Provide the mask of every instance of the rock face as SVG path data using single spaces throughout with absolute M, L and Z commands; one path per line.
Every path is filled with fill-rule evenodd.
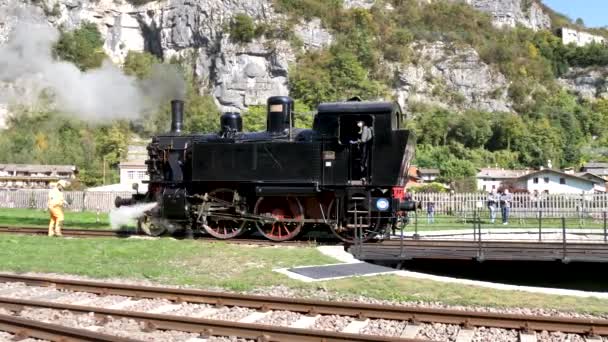
M 128 51 L 149 51 L 166 60 L 175 57 L 192 59 L 195 71 L 203 87 L 209 88 L 219 104 L 226 110 L 243 109 L 249 105 L 264 104 L 267 97 L 274 95 L 288 95 L 287 80 L 288 64 L 295 60 L 294 53 L 287 41 L 267 41 L 262 38 L 244 44 L 232 42 L 225 28 L 236 14 L 245 13 L 257 23 L 276 24 L 285 19 L 273 11 L 270 0 L 237 1 L 227 0 L 194 1 L 188 0 L 153 1 L 137 8 L 121 0 L 41 0 L 39 5 L 45 9 L 49 22 L 55 26 L 62 26 L 68 29 L 77 27 L 84 21 L 95 23 L 105 39 L 104 51 L 116 63 L 123 63 Z M 320 26 L 320 21 L 300 24 L 296 34 L 300 34 L 306 48 L 320 47 L 331 43 L 331 35 Z M 12 5 L 17 6 L 18 2 L 11 0 L 0 0 Z M 0 26 L 0 39 L 5 38 L 6 34 Z
M 67 22 L 77 26 L 81 20 L 87 20 L 97 23 L 106 39 L 104 47 L 109 56 L 116 62 L 122 62 L 129 50 L 140 51 L 149 51 L 166 60 L 172 57 L 190 58 L 194 57 L 194 71 L 204 87 L 210 88 L 218 103 L 225 110 L 244 109 L 246 106 L 265 103 L 265 99 L 272 95 L 288 95 L 287 74 L 288 63 L 294 60 L 294 54 L 286 41 L 270 42 L 259 39 L 247 44 L 233 43 L 225 29 L 234 15 L 243 13 L 253 18 L 256 23 L 275 23 L 281 20 L 280 16 L 274 12 L 270 2 L 265 0 L 239 1 L 216 0 L 206 1 L 174 0 L 154 2 L 135 8 L 127 4 L 116 4 L 114 0 L 102 0 L 98 3 L 81 0 L 70 6 L 63 1 L 62 14 L 56 24 Z
M 551 19 L 543 10 L 537 0 L 448 0 L 454 2 L 463 2 L 468 4 L 478 10 L 492 15 L 494 25 L 498 27 L 509 27 L 513 28 L 520 24 L 524 26 L 535 30 L 544 29 L 549 29 L 551 26 Z M 436 0 L 421 0 L 429 3 Z
M 470 108 L 493 112 L 512 112 L 512 105 L 508 97 L 508 82 L 502 74 L 483 62 L 476 51 L 471 48 L 455 48 L 442 42 L 418 43 L 411 48 L 419 53 L 419 63 L 415 65 L 397 66 L 398 81 L 396 87 L 395 94 L 400 104 L 406 109 L 411 102 L 419 102 L 460 109 Z
M 608 68 L 573 68 L 558 81 L 572 92 L 584 99 L 594 99 L 603 98 L 608 99 Z
M 270 95 L 288 95 L 288 67 L 295 59 L 296 50 L 287 41 L 256 39 L 250 43 L 234 43 L 225 29 L 236 14 L 245 13 L 259 23 L 278 26 L 286 18 L 274 11 L 271 0 L 251 0 L 247 1 L 227 0 L 158 0 L 136 7 L 123 0 L 36 0 L 37 5 L 44 8 L 48 22 L 57 27 L 75 28 L 85 21 L 96 23 L 105 40 L 104 48 L 108 56 L 116 63 L 123 63 L 128 51 L 149 51 L 166 60 L 175 57 L 189 60 L 203 90 L 211 93 L 223 110 L 242 110 L 251 105 L 263 104 Z M 393 65 L 399 80 L 393 90 L 403 106 L 412 101 L 429 102 L 461 109 L 472 108 L 490 111 L 511 111 L 512 106 L 507 96 L 508 84 L 504 76 L 482 61 L 472 48 L 455 48 L 438 42 L 434 43 L 419 43 L 414 48 L 420 55 L 422 62 L 416 65 Z M 452 0 L 465 1 L 476 8 L 494 15 L 497 24 L 512 26 L 520 23 L 533 28 L 548 27 L 550 23 L 538 4 L 529 0 Z M 295 26 L 295 32 L 302 42 L 305 50 L 329 46 L 334 39 L 316 18 L 309 22 L 301 22 Z M 370 8 L 375 0 L 345 0 L 345 7 Z M 10 28 L 0 10 L 0 44 Z M 0 0 L 0 8 L 19 7 L 24 2 L 20 0 Z

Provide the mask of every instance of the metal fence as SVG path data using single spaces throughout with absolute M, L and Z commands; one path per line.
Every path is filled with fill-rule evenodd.
M 511 217 L 536 217 L 540 215 L 547 217 L 578 217 L 601 218 L 604 212 L 608 211 L 608 194 L 541 194 L 537 195 L 519 193 L 513 194 L 513 200 L 511 204 Z M 428 203 L 433 202 L 436 214 L 445 214 L 458 216 L 466 212 L 473 212 L 487 207 L 488 195 L 483 193 L 417 193 L 413 195 L 413 199 L 421 203 L 422 211 L 426 211 Z
M 68 204 L 64 207 L 68 210 L 77 211 L 92 211 L 109 212 L 114 206 L 114 200 L 117 196 L 124 197 L 129 197 L 133 194 L 130 192 L 98 192 L 76 191 L 68 191 L 63 194 Z M 22 208 L 43 209 L 47 208 L 48 194 L 48 190 L 18 190 L 14 191 L 6 190 L 0 190 L 0 208 Z
M 392 233 L 406 237 L 420 238 L 418 237 L 446 239 L 450 237 L 463 240 L 526 240 L 549 241 L 557 239 L 564 243 L 568 242 L 601 242 L 608 243 L 608 211 L 598 213 L 597 217 L 590 218 L 581 216 L 575 216 L 579 213 L 564 211 L 560 215 L 548 216 L 538 215 L 537 210 L 518 216 L 512 216 L 510 212 L 504 217 L 500 210 L 493 216 L 486 208 L 472 211 L 463 212 L 458 215 L 438 214 L 423 212 L 413 212 L 409 214 L 405 225 L 401 225 Z

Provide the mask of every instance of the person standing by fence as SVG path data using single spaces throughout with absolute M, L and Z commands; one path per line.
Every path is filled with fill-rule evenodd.
M 64 220 L 63 206 L 66 204 L 63 193 L 63 189 L 67 186 L 67 182 L 64 180 L 59 180 L 52 188 L 49 192 L 48 203 L 48 207 L 50 215 L 50 220 L 49 225 L 48 236 L 55 236 L 62 237 L 62 228 Z
M 495 189 L 493 189 L 489 192 L 487 200 L 487 206 L 489 210 L 490 216 L 490 221 L 493 225 L 495 222 L 496 216 L 496 212 L 498 208 L 499 201 L 499 197 Z
M 427 223 L 430 224 L 434 223 L 435 211 L 435 204 L 433 200 L 431 198 L 427 203 Z
M 512 203 L 513 199 L 513 195 L 509 193 L 509 189 L 505 189 L 500 197 L 500 204 L 502 212 L 501 211 L 502 217 L 502 221 L 503 225 L 507 225 L 508 223 L 509 216 Z

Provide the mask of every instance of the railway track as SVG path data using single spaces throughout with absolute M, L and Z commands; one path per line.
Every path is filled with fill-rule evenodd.
M 224 242 L 232 244 L 258 245 L 269 246 L 308 246 L 322 244 L 338 244 L 334 241 L 325 239 L 317 241 L 313 240 L 295 240 L 279 242 L 258 238 L 237 238 L 225 240 L 221 240 L 211 237 L 198 235 L 194 237 L 196 241 L 207 242 Z M 62 232 L 64 236 L 69 237 L 91 238 L 108 237 L 119 237 L 146 236 L 148 235 L 138 233 L 133 230 L 88 229 L 64 228 Z M 0 234 L 47 235 L 48 231 L 46 228 L 30 227 L 0 226 Z
M 86 306 L 28 299 L 19 292 L 11 298 L 2 295 L 4 291 L 0 291 L 0 307 L 21 311 L 24 307 L 47 308 L 82 313 L 94 312 L 98 316 L 122 317 L 144 322 L 153 329 L 173 329 L 211 335 L 235 336 L 272 341 L 414 341 L 424 324 L 446 324 L 460 327 L 459 335 L 464 335 L 459 341 L 472 341 L 475 328 L 482 327 L 515 330 L 525 334 L 543 331 L 576 334 L 589 339 L 593 336 L 608 336 L 608 320 L 517 315 L 481 312 L 369 304 L 258 296 L 184 289 L 129 285 L 87 281 L 0 274 L 0 283 L 22 283 L 30 287 L 45 288 L 54 293 L 42 295 L 43 298 L 72 293 L 86 293 L 107 296 L 118 296 L 131 303 L 150 300 L 157 301 L 168 310 L 178 312 L 183 305 L 204 306 L 203 312 L 212 313 L 223 308 L 242 308 L 245 316 L 231 322 L 200 318 L 195 314 L 188 317 L 159 314 L 158 308 L 143 312 L 116 309 L 126 305 L 118 303 L 109 308 L 97 306 Z M 397 321 L 402 328 L 391 336 L 375 336 L 358 334 L 375 321 Z M 336 316 L 348 317 L 348 324 L 331 333 L 310 329 L 317 321 Z M 254 323 L 267 321 L 268 316 L 272 314 L 282 316 L 294 315 L 292 320 L 283 327 L 270 327 Z M 466 339 L 466 334 L 470 334 L 470 339 Z
M 136 342 L 137 340 L 105 334 L 98 333 L 83 329 L 72 328 L 50 323 L 38 322 L 9 315 L 0 315 L 0 331 L 11 333 L 10 341 L 17 341 L 29 338 L 33 338 L 52 341 L 97 342 Z

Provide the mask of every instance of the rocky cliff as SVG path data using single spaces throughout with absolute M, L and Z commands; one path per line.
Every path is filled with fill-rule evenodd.
M 495 25 L 501 27 L 514 27 L 519 24 L 535 30 L 542 29 L 549 29 L 551 26 L 551 19 L 543 10 L 541 6 L 534 0 L 464 0 L 473 7 L 481 11 L 491 14 Z
M 397 98 L 401 105 L 407 108 L 408 104 L 414 102 L 428 103 L 446 107 L 462 109 L 475 109 L 493 112 L 511 112 L 512 105 L 508 97 L 508 82 L 502 74 L 482 61 L 476 51 L 471 48 L 457 48 L 451 45 L 440 42 L 433 43 L 417 43 L 412 46 L 413 50 L 418 52 L 420 62 L 415 65 L 400 65 L 396 66 L 398 77 L 395 91 Z
M 192 61 L 194 71 L 202 86 L 213 95 L 221 108 L 244 110 L 247 106 L 265 103 L 266 98 L 272 95 L 288 95 L 288 67 L 294 60 L 299 48 L 292 47 L 288 41 L 256 39 L 249 43 L 234 43 L 225 28 L 236 14 L 245 13 L 259 23 L 279 26 L 286 18 L 274 10 L 271 0 L 209 0 L 205 1 L 185 0 L 167 0 L 153 1 L 141 6 L 134 6 L 123 0 L 37 0 L 37 4 L 45 10 L 46 21 L 55 27 L 76 28 L 84 21 L 96 23 L 105 40 L 104 48 L 107 55 L 117 64 L 123 63 L 128 51 L 148 51 L 167 60 L 175 56 L 185 58 Z M 512 111 L 512 104 L 507 96 L 509 84 L 505 77 L 492 67 L 483 62 L 476 51 L 469 47 L 455 47 L 439 42 L 417 42 L 412 48 L 421 56 L 419 64 L 391 66 L 398 78 L 393 90 L 396 98 L 405 106 L 412 102 L 428 102 L 452 108 L 505 112 Z M 453 0 L 465 1 L 475 8 L 491 14 L 497 26 L 513 26 L 520 24 L 535 29 L 550 28 L 550 20 L 534 0 Z M 319 19 L 297 24 L 293 31 L 303 43 L 303 50 L 322 48 L 331 44 L 333 37 L 321 24 Z M 0 43 L 5 40 L 12 26 L 19 23 L 5 11 L 0 17 Z M 368 8 L 374 4 L 374 0 L 346 0 L 344 6 Z M 22 7 L 22 0 L 0 0 L 0 8 L 9 9 Z M 578 78 L 571 86 L 588 92 L 587 80 Z
M 573 68 L 561 78 L 558 81 L 573 93 L 582 98 L 587 99 L 592 99 L 603 98 L 608 99 L 608 68 L 590 67 L 592 68 Z

